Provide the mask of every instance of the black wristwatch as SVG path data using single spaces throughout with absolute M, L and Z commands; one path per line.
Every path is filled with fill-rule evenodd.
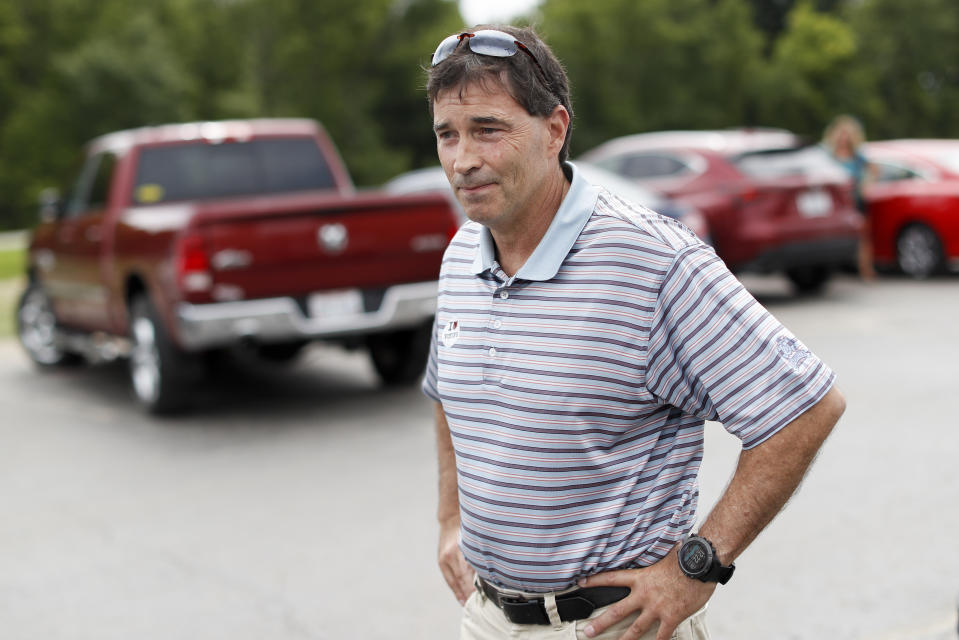
M 687 577 L 697 579 L 703 582 L 717 582 L 723 585 L 727 583 L 734 573 L 735 567 L 734 563 L 724 567 L 719 561 L 712 543 L 705 538 L 695 535 L 690 535 L 683 542 L 679 550 L 678 556 L 680 568 Z

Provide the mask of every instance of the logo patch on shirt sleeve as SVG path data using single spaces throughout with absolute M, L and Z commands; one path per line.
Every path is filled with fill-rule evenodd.
M 807 369 L 814 360 L 813 354 L 796 338 L 786 335 L 781 335 L 777 340 L 777 350 L 780 357 L 795 371 L 801 373 Z
M 458 320 L 453 320 L 448 322 L 442 332 L 441 338 L 444 346 L 448 348 L 452 347 L 458 340 L 460 336 L 460 326 Z

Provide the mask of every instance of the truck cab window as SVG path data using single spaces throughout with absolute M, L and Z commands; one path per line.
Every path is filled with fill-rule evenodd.
M 66 217 L 78 217 L 87 212 L 97 211 L 105 208 L 108 200 L 110 183 L 117 158 L 111 153 L 105 152 L 89 156 L 71 190 L 67 202 L 65 213 Z
M 143 148 L 139 155 L 134 193 L 135 204 L 146 205 L 167 202 L 250 196 L 336 188 L 331 170 L 314 138 L 295 138 L 264 138 L 243 142 L 227 142 L 223 143 L 193 142 Z

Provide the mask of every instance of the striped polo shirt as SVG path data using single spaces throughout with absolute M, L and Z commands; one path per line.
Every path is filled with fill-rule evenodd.
M 441 403 L 449 424 L 458 475 L 462 552 L 481 577 L 502 587 L 538 592 L 565 589 L 582 576 L 625 567 L 647 566 L 662 558 L 694 526 L 698 491 L 697 476 L 703 454 L 705 420 L 718 420 L 748 448 L 757 446 L 819 401 L 833 384 L 834 374 L 746 292 L 713 251 L 682 225 L 588 183 L 569 165 L 571 188 L 537 249 L 512 278 L 497 263 L 492 239 L 486 227 L 468 221 L 454 237 L 443 259 L 433 344 L 423 388 L 428 396 Z

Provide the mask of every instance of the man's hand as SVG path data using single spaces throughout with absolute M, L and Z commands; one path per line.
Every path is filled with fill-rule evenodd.
M 440 523 L 440 531 L 438 560 L 441 571 L 445 579 L 461 606 L 465 604 L 466 600 L 475 589 L 473 581 L 475 572 L 465 559 L 459 547 L 459 517 Z
M 642 612 L 619 640 L 637 640 L 651 629 L 658 621 L 660 625 L 655 640 L 668 640 L 679 625 L 704 606 L 716 588 L 716 583 L 705 583 L 686 577 L 679 567 L 677 555 L 678 544 L 664 559 L 647 568 L 622 570 L 596 574 L 579 582 L 582 587 L 613 586 L 628 587 L 632 591 L 627 597 L 610 606 L 608 610 L 587 625 L 584 631 L 588 637 L 593 637 L 636 611 Z

